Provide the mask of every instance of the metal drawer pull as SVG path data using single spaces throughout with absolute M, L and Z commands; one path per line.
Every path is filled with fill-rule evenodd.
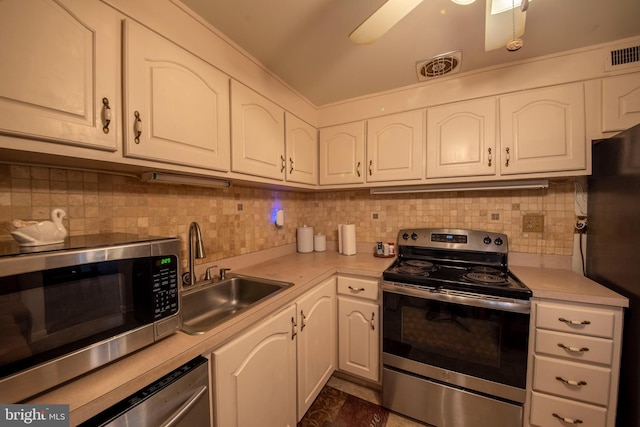
M 371 329 L 374 330 L 375 330 L 374 320 L 375 316 L 375 314 L 376 313 L 372 312 L 372 315 L 370 323 L 371 325 Z
M 355 288 L 350 285 L 347 287 L 352 291 L 356 292 L 360 292 L 365 291 L 365 288 Z
M 303 310 L 301 310 L 301 326 L 300 331 L 303 331 L 306 325 L 305 322 L 306 316 L 304 314 Z
M 555 413 L 552 413 L 553 417 L 557 418 L 558 419 L 564 423 L 571 424 L 581 424 L 584 422 L 583 421 L 579 419 L 575 419 L 567 418 L 561 416 Z
M 580 380 L 580 381 L 571 380 L 567 380 L 559 376 L 556 376 L 555 379 L 567 385 L 579 387 L 587 385 L 588 384 L 584 381 Z
M 506 158 L 505 167 L 509 167 L 510 157 L 510 148 L 508 147 L 507 146 L 505 150 L 506 152 Z
M 296 328 L 297 326 L 297 324 L 294 317 L 291 318 L 292 328 L 292 337 L 291 339 L 293 340 L 297 334 Z
M 360 177 L 361 175 L 360 170 L 361 162 L 358 162 L 356 168 L 357 176 Z
M 102 100 L 103 105 L 102 112 L 102 117 L 104 125 L 103 126 L 103 132 L 106 134 L 110 133 L 109 132 L 109 127 L 111 120 L 111 109 L 109 105 L 109 100 L 105 96 Z
M 488 148 L 488 165 L 489 167 L 492 166 L 492 148 Z
M 283 173 L 285 171 L 286 167 L 286 160 L 284 156 L 282 154 L 281 157 L 281 173 Z
M 581 353 L 589 351 L 589 348 L 585 347 L 580 347 L 582 348 L 567 346 L 561 343 L 558 343 L 557 346 L 563 349 L 568 352 L 579 353 Z
M 574 320 L 570 320 L 563 318 L 559 318 L 558 320 L 565 323 L 569 325 L 587 325 L 591 324 L 591 322 L 587 320 L 581 321 Z
M 142 123 L 140 118 L 140 114 L 137 110 L 134 113 L 135 118 L 134 127 L 134 133 L 135 135 L 134 140 L 136 144 L 140 144 L 140 137 L 142 133 Z
M 294 162 L 291 157 L 289 158 L 290 164 L 290 170 L 289 172 L 291 175 L 294 170 Z
M 372 176 L 372 172 L 373 162 L 371 159 L 369 162 L 369 176 Z

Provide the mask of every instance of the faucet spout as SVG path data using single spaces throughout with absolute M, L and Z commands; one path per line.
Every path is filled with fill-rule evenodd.
M 202 239 L 202 236 L 200 228 L 197 222 L 191 222 L 189 229 L 189 285 L 194 285 L 197 280 L 195 272 L 195 258 L 202 259 L 206 257 L 206 255 Z M 194 252 L 194 243 L 195 245 L 195 255 Z

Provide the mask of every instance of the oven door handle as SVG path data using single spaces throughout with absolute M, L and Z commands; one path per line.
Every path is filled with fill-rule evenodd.
M 530 313 L 530 300 L 518 300 L 507 298 L 496 297 L 488 295 L 472 294 L 446 290 L 436 289 L 420 289 L 416 287 L 402 284 L 398 285 L 390 283 L 382 282 L 382 291 L 392 293 L 426 299 L 490 309 L 526 314 Z

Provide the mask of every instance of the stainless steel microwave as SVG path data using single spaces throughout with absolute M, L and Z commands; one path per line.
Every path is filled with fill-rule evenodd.
M 0 403 L 16 403 L 142 348 L 177 331 L 181 326 L 179 286 L 179 263 L 180 241 L 176 238 L 156 238 L 117 233 L 70 237 L 62 244 L 29 248 L 20 247 L 14 242 L 0 242 L 0 359 Z

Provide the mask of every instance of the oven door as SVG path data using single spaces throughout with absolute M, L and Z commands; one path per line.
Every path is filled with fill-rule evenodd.
M 425 289 L 415 286 L 385 282 L 382 286 L 383 294 L 383 363 L 387 366 L 460 387 L 520 403 L 524 403 L 526 378 L 530 309 L 529 301 L 510 300 L 478 295 Z

